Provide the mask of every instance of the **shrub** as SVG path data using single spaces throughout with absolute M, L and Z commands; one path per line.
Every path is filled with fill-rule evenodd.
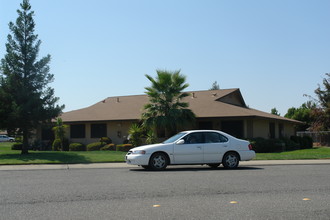
M 99 141 L 100 142 L 107 144 L 111 144 L 112 142 L 111 138 L 107 137 L 101 137 Z
M 107 151 L 112 151 L 116 150 L 115 144 L 108 144 L 100 148 L 100 150 Z
M 303 149 L 312 148 L 313 146 L 313 139 L 311 137 L 307 136 L 299 137 L 301 136 L 291 136 L 291 138 L 290 139 L 299 145 L 300 148 Z
M 102 142 L 93 142 L 95 143 L 91 143 L 87 145 L 87 151 L 97 151 L 101 149 L 104 145 Z
M 53 142 L 52 146 L 52 150 L 54 151 L 58 151 L 61 150 L 61 140 L 59 139 L 55 139 Z
M 23 137 L 21 136 L 16 136 L 15 138 L 15 142 L 19 142 L 22 143 L 23 141 Z
M 84 144 L 78 143 L 71 143 L 69 146 L 69 151 L 86 151 L 86 146 Z
M 132 144 L 120 144 L 122 145 L 117 145 L 116 147 L 116 151 L 120 151 L 127 152 L 134 147 L 133 146 Z
M 257 152 L 258 153 L 265 153 L 276 152 L 280 152 L 284 150 L 285 144 L 284 142 L 278 139 L 266 139 L 262 138 L 258 137 L 260 138 L 255 138 L 250 140 L 251 143 L 253 147 L 253 150 Z
M 312 137 L 308 136 L 303 136 L 302 140 L 303 138 L 303 146 L 300 147 L 305 148 L 307 149 L 308 148 L 313 148 L 313 141 Z
M 11 148 L 13 150 L 22 150 L 23 144 L 21 143 L 14 143 Z

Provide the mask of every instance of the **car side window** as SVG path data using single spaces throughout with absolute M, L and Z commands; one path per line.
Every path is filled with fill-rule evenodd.
M 208 143 L 218 143 L 227 142 L 228 140 L 228 138 L 220 134 L 213 132 L 207 132 L 209 133 L 205 133 L 205 142 Z
M 185 142 L 185 144 L 194 144 L 203 143 L 203 134 L 201 133 L 192 133 L 188 135 L 183 138 Z

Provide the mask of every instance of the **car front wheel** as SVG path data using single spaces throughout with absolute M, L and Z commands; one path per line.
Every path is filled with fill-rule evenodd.
M 166 155 L 163 153 L 156 153 L 152 155 L 149 162 L 149 167 L 153 170 L 163 170 L 167 167 L 168 163 L 168 159 Z
M 238 167 L 239 161 L 239 157 L 237 153 L 233 152 L 230 152 L 226 154 L 225 155 L 223 158 L 222 163 L 225 168 L 229 169 L 233 169 Z

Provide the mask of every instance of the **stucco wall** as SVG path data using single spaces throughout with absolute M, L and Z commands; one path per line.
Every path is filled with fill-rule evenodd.
M 275 138 L 280 138 L 279 127 L 281 123 L 283 125 L 283 129 L 282 133 L 283 137 L 290 138 L 290 136 L 295 135 L 295 131 L 294 126 L 290 123 L 280 121 L 266 120 L 253 120 L 253 136 L 256 137 L 269 138 L 270 136 L 269 124 L 271 123 L 275 123 Z
M 120 122 L 103 122 L 102 124 L 106 123 L 107 129 L 107 137 L 111 138 L 114 144 L 122 144 L 127 137 L 128 135 L 128 131 L 130 126 L 133 122 L 126 121 L 122 121 Z M 70 142 L 77 142 L 85 144 L 88 144 L 94 142 L 98 142 L 100 138 L 91 138 L 91 124 L 98 124 L 94 122 L 90 123 L 82 123 L 80 124 L 85 124 L 85 138 L 71 138 L 70 130 L 70 126 L 66 131 L 66 135 L 68 139 L 69 138 Z
M 269 123 L 275 123 L 275 138 L 280 138 L 279 129 L 280 124 L 284 125 L 283 126 L 282 136 L 289 138 L 290 136 L 295 135 L 295 131 L 294 126 L 290 123 L 280 121 L 261 119 L 244 119 L 243 122 L 244 138 L 252 138 L 261 137 L 266 139 L 270 137 Z M 127 139 L 128 133 L 129 128 L 134 121 L 112 121 L 110 122 L 100 122 L 107 125 L 107 137 L 111 138 L 114 144 L 121 144 Z M 70 142 L 77 142 L 81 143 L 86 144 L 99 141 L 99 138 L 91 138 L 91 124 L 96 124 L 96 122 L 92 122 L 90 123 L 85 123 L 85 138 L 71 138 L 70 129 L 71 128 L 67 128 L 66 135 L 69 138 Z M 217 130 L 221 130 L 221 119 L 213 119 L 212 121 L 213 129 Z M 191 127 L 183 130 L 195 129 Z M 206 119 L 204 120 L 198 120 L 201 121 L 210 121 Z

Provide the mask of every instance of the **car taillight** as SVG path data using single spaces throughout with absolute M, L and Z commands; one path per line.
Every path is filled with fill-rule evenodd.
M 253 148 L 251 144 L 248 145 L 249 149 L 249 150 L 253 150 Z

